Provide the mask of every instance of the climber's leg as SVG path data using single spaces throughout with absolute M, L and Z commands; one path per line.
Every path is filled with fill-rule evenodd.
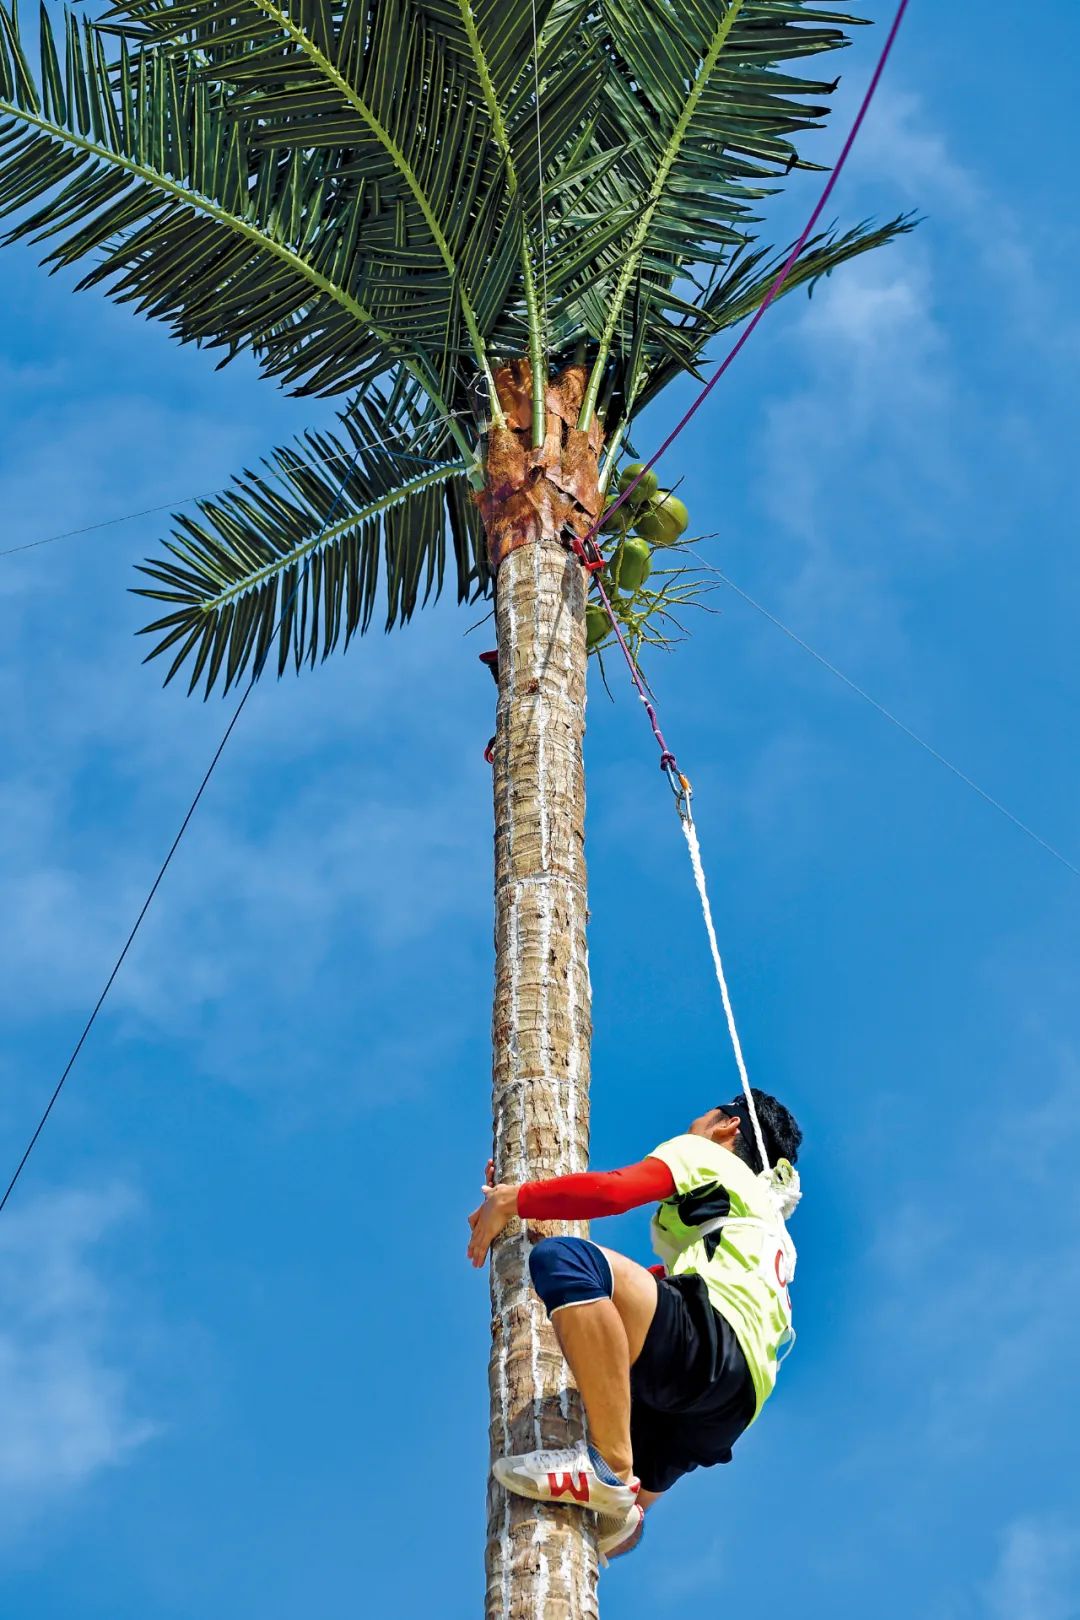
M 549 1306 L 553 1327 L 583 1400 L 591 1443 L 615 1473 L 629 1480 L 633 1469 L 630 1435 L 630 1369 L 641 1349 L 656 1309 L 656 1281 L 652 1274 L 620 1254 L 577 1239 L 554 1239 L 533 1249 L 530 1265 L 537 1291 Z M 609 1296 L 549 1303 L 551 1272 L 564 1273 L 567 1265 L 560 1254 L 549 1257 L 548 1245 L 578 1244 L 591 1251 L 600 1270 L 606 1262 L 610 1283 Z
M 585 1409 L 589 1440 L 615 1474 L 627 1481 L 633 1473 L 630 1434 L 630 1364 L 626 1329 L 612 1301 L 604 1299 L 577 1307 L 565 1307 L 553 1313 L 552 1322 L 557 1339 L 580 1392 Z
M 630 1366 L 634 1365 L 640 1355 L 657 1309 L 658 1288 L 656 1276 L 653 1272 L 618 1252 L 602 1247 L 601 1251 L 611 1268 L 613 1281 L 612 1301 L 622 1320 L 627 1337 Z
M 607 1514 L 626 1514 L 636 1500 L 638 1483 L 633 1477 L 630 1444 L 630 1364 L 642 1345 L 656 1303 L 654 1278 L 642 1268 L 633 1267 L 643 1280 L 623 1276 L 630 1263 L 583 1239 L 563 1237 L 543 1240 L 531 1252 L 530 1269 L 534 1285 L 548 1309 L 559 1341 L 583 1397 L 591 1445 L 558 1452 L 538 1452 L 496 1461 L 495 1476 L 512 1491 L 543 1500 L 569 1500 Z

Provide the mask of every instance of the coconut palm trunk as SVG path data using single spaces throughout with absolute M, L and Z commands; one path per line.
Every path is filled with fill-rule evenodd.
M 516 1181 L 583 1170 L 588 1164 L 591 1004 L 586 941 L 587 899 L 584 841 L 585 612 L 586 574 L 561 533 L 569 483 L 582 474 L 579 492 L 595 508 L 596 454 L 558 412 L 549 408 L 546 443 L 531 454 L 524 432 L 510 430 L 492 445 L 485 516 L 497 580 L 499 691 L 494 772 L 496 973 L 493 1029 L 494 1151 L 497 1179 Z M 581 1434 L 582 1414 L 550 1325 L 529 1285 L 527 1233 L 514 1227 L 494 1247 L 491 1270 L 492 1340 L 490 1368 L 492 1455 L 565 1445 Z M 486 1613 L 490 1620 L 583 1620 L 596 1614 L 596 1558 L 589 1517 L 512 1498 L 493 1482 L 489 1485 Z M 549 407 L 576 389 L 580 378 L 569 372 L 549 392 Z M 500 373 L 500 393 L 514 392 Z

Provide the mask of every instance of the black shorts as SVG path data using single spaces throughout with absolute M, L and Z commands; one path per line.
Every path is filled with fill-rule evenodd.
M 746 1359 L 730 1325 L 712 1306 L 703 1279 L 689 1275 L 659 1279 L 657 1310 L 638 1359 L 631 1371 L 631 1433 L 634 1470 L 646 1490 L 662 1492 L 695 1467 L 730 1462 L 732 1444 L 752 1421 L 756 1408 L 756 1396 Z

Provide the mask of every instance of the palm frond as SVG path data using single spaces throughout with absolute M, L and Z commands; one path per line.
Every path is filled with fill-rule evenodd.
M 60 45 L 45 25 L 36 80 L 11 12 L 0 12 L 0 212 L 16 219 L 11 234 L 50 241 L 49 266 L 96 259 L 81 285 L 101 284 L 189 339 L 232 353 L 251 348 L 267 371 L 298 392 L 335 393 L 363 386 L 404 360 L 449 414 L 464 399 L 470 372 L 478 369 L 497 418 L 488 359 L 528 351 L 541 377 L 545 347 L 557 364 L 584 339 L 593 370 L 588 411 L 636 347 L 654 367 L 688 359 L 686 282 L 698 266 L 722 271 L 754 249 L 757 209 L 799 159 L 794 140 L 823 117 L 831 85 L 792 76 L 789 64 L 846 45 L 850 15 L 793 0 L 537 0 L 535 37 L 532 0 L 118 0 L 107 21 L 119 54 L 105 57 L 102 26 L 66 24 Z
M 283 151 L 253 139 L 253 131 L 230 113 L 224 92 L 161 51 L 121 49 L 118 64 L 109 60 L 96 27 L 65 16 L 59 44 L 47 16 L 42 13 L 39 75 L 35 75 L 13 11 L 0 6 L 0 218 L 12 221 L 4 239 L 50 244 L 44 262 L 51 269 L 92 261 L 79 287 L 104 286 L 112 297 L 168 324 L 177 338 L 224 350 L 226 359 L 250 348 L 267 372 L 302 392 L 336 393 L 360 386 L 400 362 L 409 367 L 447 414 L 446 382 L 453 358 L 444 343 L 452 299 L 420 270 L 399 267 L 397 278 L 411 277 L 407 297 L 396 296 L 393 279 L 363 273 L 365 249 L 390 255 L 396 215 L 340 171 L 339 154 L 326 149 Z
M 684 303 L 668 293 L 665 313 L 667 357 L 642 367 L 641 374 L 627 390 L 633 397 L 633 414 L 637 414 L 680 374 L 689 371 L 698 376 L 705 348 L 712 337 L 754 315 L 766 297 L 791 250 L 745 249 L 711 279 L 697 299 Z M 886 245 L 913 230 L 919 221 L 909 213 L 879 226 L 867 221 L 840 233 L 834 228 L 810 239 L 786 278 L 777 297 L 784 297 L 799 287 L 807 287 L 811 295 L 817 282 L 843 264 Z
M 277 448 L 260 469 L 245 471 L 223 497 L 201 501 L 197 517 L 179 516 L 163 556 L 140 567 L 152 583 L 137 592 L 169 609 L 141 632 L 156 637 L 149 659 L 171 653 L 166 683 L 185 667 L 191 691 L 202 682 L 207 696 L 218 682 L 226 690 L 248 671 L 258 676 L 275 651 L 278 670 L 317 661 L 371 626 L 382 590 L 386 629 L 408 622 L 417 608 L 440 592 L 452 556 L 458 600 L 472 599 L 490 589 L 490 579 L 478 512 L 469 495 L 466 464 L 454 458 L 445 422 L 418 417 L 407 395 L 395 413 L 386 399 L 369 394 L 343 417 L 345 435 L 309 433 L 299 445 Z M 395 444 L 373 441 L 372 430 L 396 419 L 401 429 Z
M 383 256 L 369 260 L 367 274 L 393 281 L 394 299 L 421 292 L 413 279 L 403 288 L 399 273 L 405 257 L 410 279 L 422 268 L 454 303 L 444 341 L 463 353 L 468 345 L 455 332 L 459 313 L 498 420 L 487 355 L 529 351 L 541 400 L 545 340 L 550 326 L 542 180 L 558 175 L 568 150 L 577 151 L 608 68 L 581 29 L 592 0 L 462 0 L 192 0 L 181 7 L 163 0 L 118 0 L 107 24 L 125 35 L 181 53 L 229 89 L 231 115 L 256 121 L 260 138 L 277 144 L 336 145 L 348 173 L 397 207 L 396 233 Z
M 362 242 L 367 295 L 379 308 L 419 304 L 437 324 L 463 322 L 462 341 L 482 370 L 487 369 L 485 326 L 504 301 L 517 256 L 503 248 L 508 235 L 516 246 L 510 198 L 487 112 L 457 54 L 448 50 L 442 32 L 405 0 L 383 0 L 375 8 L 363 0 L 193 0 L 181 6 L 134 0 L 112 8 L 112 27 L 142 43 L 164 49 L 225 89 L 230 116 L 254 132 L 254 140 L 277 150 L 333 148 L 353 186 L 379 190 L 382 216 L 389 227 L 380 238 L 369 231 Z
M 611 65 L 596 118 L 592 142 L 597 151 L 621 149 L 622 155 L 605 169 L 591 167 L 586 184 L 593 218 L 610 220 L 632 212 L 632 229 L 605 245 L 603 262 L 573 266 L 556 289 L 567 325 L 583 324 L 600 346 L 582 421 L 594 410 L 610 356 L 624 356 L 632 337 L 625 307 L 633 289 L 649 329 L 650 346 L 660 351 L 670 344 L 665 300 L 693 265 L 724 265 L 752 243 L 761 203 L 794 168 L 807 167 L 794 144 L 800 134 L 821 124 L 834 85 L 791 76 L 783 65 L 846 46 L 850 14 L 824 10 L 799 0 L 647 0 L 602 0 L 586 26 Z M 576 225 L 583 197 L 571 188 L 555 206 L 556 230 L 570 233 Z

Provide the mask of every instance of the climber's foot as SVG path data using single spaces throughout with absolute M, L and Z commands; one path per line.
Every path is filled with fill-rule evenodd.
M 633 1551 L 639 1546 L 644 1534 L 645 1520 L 645 1511 L 638 1502 L 624 1515 L 610 1516 L 598 1515 L 597 1532 L 597 1549 L 602 1561 L 605 1565 L 615 1558 L 623 1556 Z
M 560 1450 L 544 1450 L 497 1459 L 493 1465 L 494 1476 L 509 1492 L 535 1500 L 554 1502 L 593 1510 L 606 1516 L 625 1518 L 635 1504 L 640 1485 L 634 1476 L 626 1483 L 616 1475 L 593 1448 L 580 1445 Z

